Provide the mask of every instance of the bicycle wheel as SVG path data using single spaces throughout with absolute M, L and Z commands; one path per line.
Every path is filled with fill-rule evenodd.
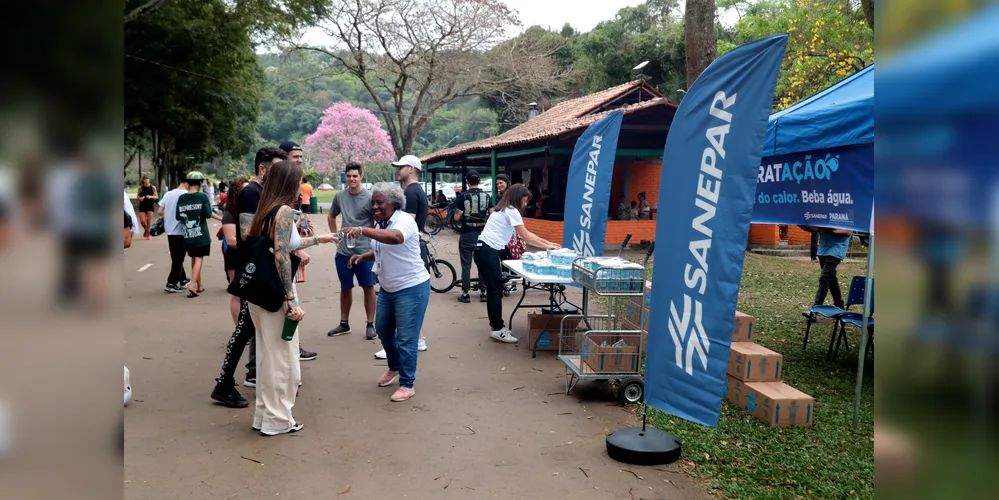
M 430 266 L 430 286 L 433 291 L 439 293 L 447 293 L 454 287 L 457 282 L 457 275 L 454 266 L 446 260 L 436 259 L 432 259 Z
M 436 213 L 429 213 L 425 225 L 425 230 L 429 235 L 434 235 L 438 234 L 444 225 L 440 215 Z
M 460 232 L 461 228 L 461 225 L 459 221 L 457 221 L 452 217 L 449 222 L 450 222 L 450 228 L 456 232 Z

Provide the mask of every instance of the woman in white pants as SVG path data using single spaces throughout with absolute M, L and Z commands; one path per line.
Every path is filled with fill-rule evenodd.
M 300 431 L 304 426 L 291 415 L 301 380 L 299 349 L 299 337 L 297 328 L 291 340 L 283 340 L 282 333 L 286 318 L 300 322 L 304 317 L 294 283 L 294 272 L 291 255 L 294 251 L 322 243 L 331 243 L 337 239 L 331 234 L 301 238 L 297 230 L 297 220 L 301 213 L 291 208 L 298 200 L 303 170 L 295 162 L 283 161 L 271 166 L 258 208 L 249 232 L 251 236 L 268 235 L 274 240 L 274 253 L 278 274 L 286 291 L 287 307 L 273 313 L 251 303 L 248 311 L 255 328 L 257 375 L 255 409 L 252 428 L 270 436 Z

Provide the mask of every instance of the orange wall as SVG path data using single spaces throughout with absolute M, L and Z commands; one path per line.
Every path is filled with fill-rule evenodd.
M 766 245 L 777 245 L 780 243 L 779 234 L 779 229 L 778 225 L 772 224 L 752 224 L 750 228 L 749 237 L 749 244 Z
M 655 220 L 631 221 L 618 221 L 608 220 L 605 239 L 605 246 L 620 246 L 628 233 L 632 234 L 631 243 L 637 244 L 642 241 L 651 241 L 655 239 Z M 524 222 L 527 229 L 533 233 L 545 239 L 565 246 L 567 243 L 562 241 L 563 222 L 526 218 Z
M 650 206 L 655 207 L 658 202 L 658 194 L 660 179 L 660 174 L 663 168 L 662 163 L 635 163 L 631 164 L 630 184 L 629 201 L 638 201 L 638 193 L 645 191 Z
M 801 229 L 796 225 L 792 225 L 788 224 L 788 244 L 793 245 L 810 245 L 811 239 L 811 233 L 808 232 Z
M 620 201 L 620 196 L 623 192 L 624 180 L 624 169 L 622 165 L 615 165 L 612 176 L 612 180 L 609 203 L 610 215 L 613 218 L 616 214 L 617 207 Z M 630 203 L 629 199 L 626 203 Z

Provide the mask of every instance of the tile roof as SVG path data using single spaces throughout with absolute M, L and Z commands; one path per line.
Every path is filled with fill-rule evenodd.
M 565 133 L 586 127 L 604 117 L 614 110 L 621 109 L 627 115 L 639 110 L 660 106 L 666 106 L 677 108 L 677 104 L 665 98 L 657 91 L 640 80 L 636 80 L 631 82 L 581 97 L 561 102 L 550 109 L 500 135 L 473 142 L 461 144 L 426 155 L 420 159 L 426 163 L 450 157 L 484 151 L 556 137 Z M 659 96 L 636 104 L 626 105 L 596 112 L 591 112 L 638 88 Z

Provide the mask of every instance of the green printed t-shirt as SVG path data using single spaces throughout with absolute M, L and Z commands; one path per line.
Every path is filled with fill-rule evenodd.
M 186 248 L 196 248 L 211 245 L 207 221 L 212 216 L 209 198 L 202 192 L 181 194 L 177 202 L 177 218 L 184 230 L 185 244 Z

